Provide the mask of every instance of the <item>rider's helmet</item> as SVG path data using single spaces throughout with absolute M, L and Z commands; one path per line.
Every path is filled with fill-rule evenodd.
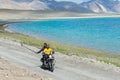
M 47 43 L 44 43 L 44 47 L 47 47 Z

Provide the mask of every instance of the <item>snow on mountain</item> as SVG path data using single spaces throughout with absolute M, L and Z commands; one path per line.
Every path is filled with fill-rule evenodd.
M 120 1 L 118 0 L 90 0 L 92 1 L 81 3 L 83 4 L 79 4 L 82 6 L 93 11 L 94 12 L 100 13 L 103 12 L 101 13 L 115 12 L 120 12 Z

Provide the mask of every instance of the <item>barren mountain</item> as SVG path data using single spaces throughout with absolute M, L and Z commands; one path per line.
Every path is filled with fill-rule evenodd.
M 0 8 L 3 9 L 11 9 L 24 10 L 45 10 L 49 9 L 46 4 L 40 1 L 36 0 L 34 0 L 30 2 L 17 2 L 10 0 L 0 0 Z
M 105 13 L 112 12 L 120 12 L 120 7 L 119 9 L 120 5 L 120 1 L 118 0 L 90 0 L 92 1 L 81 3 L 83 4 L 79 4 L 82 6 L 93 11 L 94 12 L 100 13 L 101 12 Z
M 76 3 L 68 1 L 63 1 L 49 0 L 0 0 L 0 9 L 10 9 L 25 10 L 48 10 L 63 11 L 68 11 L 83 12 L 93 12 L 91 10 L 87 9 Z

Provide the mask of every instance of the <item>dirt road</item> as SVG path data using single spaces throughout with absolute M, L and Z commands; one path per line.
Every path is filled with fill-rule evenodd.
M 56 60 L 55 72 L 51 72 L 47 70 L 44 70 L 40 68 L 41 62 L 39 61 L 40 57 L 40 54 L 38 55 L 32 52 L 24 47 L 19 45 L 19 44 L 11 42 L 0 41 L 0 57 L 1 57 L 9 61 L 9 62 L 18 64 L 24 67 L 33 72 L 39 73 L 43 75 L 44 75 L 52 80 L 119 80 L 120 78 L 120 69 L 112 65 L 107 64 L 98 62 L 94 60 L 85 58 L 79 58 L 72 56 L 71 57 L 57 53 L 55 54 Z M 36 50 L 37 52 L 37 49 Z

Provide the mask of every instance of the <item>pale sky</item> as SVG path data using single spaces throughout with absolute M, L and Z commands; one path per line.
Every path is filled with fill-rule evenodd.
M 70 1 L 78 3 L 89 1 L 91 0 L 55 0 L 58 1 Z

